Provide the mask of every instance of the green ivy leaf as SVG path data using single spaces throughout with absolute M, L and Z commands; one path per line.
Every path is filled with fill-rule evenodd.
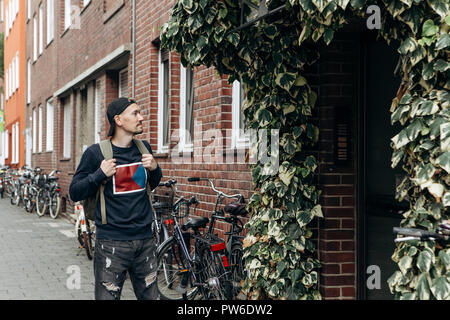
M 450 294 L 450 284 L 446 277 L 445 276 L 441 276 L 436 279 L 433 280 L 431 288 L 431 291 L 436 298 L 436 299 L 440 300 L 444 300 L 448 298 Z
M 448 1 L 444 0 L 429 0 L 427 1 L 431 7 L 442 19 L 442 20 L 445 19 L 445 18 L 449 11 L 449 5 Z
M 450 35 L 448 34 L 442 34 L 438 40 L 436 44 L 436 50 L 440 50 L 445 49 L 450 46 Z
M 424 250 L 419 253 L 417 261 L 417 266 L 422 273 L 426 273 L 430 271 L 432 260 L 432 252 L 431 254 L 428 250 Z
M 240 39 L 240 35 L 236 32 L 232 33 L 227 35 L 227 40 L 231 43 L 236 47 L 238 46 Z
M 297 74 L 293 73 L 285 72 L 287 73 L 282 73 L 278 74 L 275 80 L 276 84 L 281 87 L 287 91 L 291 90 L 290 89 L 294 84 L 297 78 Z
M 442 59 L 438 59 L 440 60 L 437 60 L 433 67 L 433 68 L 435 71 L 444 72 L 450 69 L 450 63 L 449 63 Z
M 416 289 L 419 295 L 419 299 L 424 300 L 429 300 L 430 298 L 431 293 L 430 291 L 429 280 L 428 282 L 429 274 L 427 273 L 421 273 L 419 277 L 418 278 Z
M 439 27 L 434 24 L 433 20 L 429 19 L 425 21 L 425 22 L 422 29 L 422 37 L 431 37 L 436 34 L 439 30 Z
M 436 159 L 436 164 L 438 165 L 445 170 L 450 174 L 450 151 L 447 151 L 442 154 Z

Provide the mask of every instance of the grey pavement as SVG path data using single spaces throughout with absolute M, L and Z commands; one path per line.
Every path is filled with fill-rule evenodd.
M 94 289 L 93 260 L 88 259 L 84 250 L 79 248 L 79 244 L 75 236 L 74 225 L 70 220 L 60 216 L 54 220 L 47 214 L 42 217 L 28 213 L 22 207 L 12 206 L 9 198 L 0 199 L 0 300 L 94 300 Z M 130 280 L 126 279 L 122 293 L 122 300 L 136 300 Z

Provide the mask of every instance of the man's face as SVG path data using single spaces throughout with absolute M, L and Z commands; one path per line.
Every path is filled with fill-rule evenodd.
M 140 113 L 140 107 L 136 104 L 132 104 L 125 109 L 120 115 L 116 115 L 115 118 L 116 122 L 116 126 L 119 125 L 124 130 L 131 133 L 136 134 L 141 134 L 143 131 L 143 127 L 142 122 L 144 119 Z

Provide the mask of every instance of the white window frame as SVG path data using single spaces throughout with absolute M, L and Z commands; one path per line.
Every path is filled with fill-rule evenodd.
M 94 113 L 95 111 L 94 118 L 94 143 L 99 143 L 101 139 L 101 120 L 100 99 L 100 81 L 95 81 L 94 84 L 94 92 L 95 90 L 94 97 Z
M 67 30 L 71 25 L 71 15 L 70 17 L 71 9 L 71 0 L 64 0 L 64 30 Z
M 46 152 L 50 152 L 53 151 L 54 130 L 54 112 L 53 99 L 48 99 L 46 105 Z
M 8 159 L 9 157 L 9 132 L 10 131 L 6 130 L 4 132 L 5 136 L 4 134 L 4 142 L 5 150 L 4 148 L 5 154 L 5 159 Z
M 20 81 L 19 82 L 20 72 L 20 66 L 19 51 L 17 51 L 16 56 L 16 66 L 15 64 L 16 70 L 16 89 L 19 89 Z
M 158 58 L 158 148 L 157 153 L 168 153 L 169 149 L 169 145 L 163 145 L 163 136 L 164 124 L 163 126 L 164 120 L 164 90 L 164 64 L 162 60 L 162 51 L 159 51 Z M 167 125 L 170 125 L 170 117 L 169 122 Z M 170 80 L 169 85 L 170 87 Z M 170 129 L 169 132 L 170 134 Z
M 54 0 L 47 0 L 47 46 L 53 40 L 54 36 Z
M 4 22 L 4 0 L 1 0 L 1 22 Z
M 27 23 L 31 18 L 31 0 L 27 0 Z
M 38 153 L 42 153 L 43 139 L 43 112 L 42 105 L 39 105 L 38 110 Z
M 39 54 L 41 54 L 43 53 L 44 45 L 43 37 L 44 33 L 44 11 L 42 2 L 39 6 Z
M 11 143 L 12 149 L 12 156 L 11 163 L 14 164 L 16 163 L 15 155 L 16 155 L 15 149 L 16 147 L 15 140 L 16 135 L 16 131 L 15 124 L 13 124 L 12 127 L 12 139 Z
M 15 142 L 16 146 L 15 149 L 16 155 L 15 153 L 16 163 L 19 163 L 19 147 L 20 149 L 19 140 L 20 133 L 19 126 L 19 122 L 16 122 L 16 138 Z
M 38 52 L 38 29 L 37 20 L 37 16 L 36 13 L 33 17 L 33 61 L 35 61 L 37 60 Z
M 63 158 L 67 159 L 71 158 L 71 131 L 72 119 L 71 121 L 72 115 L 70 103 L 71 102 L 66 102 L 64 106 L 63 123 L 64 127 L 63 142 Z
M 33 114 L 32 121 L 32 131 L 33 129 L 32 135 L 33 145 L 32 152 L 35 153 L 36 153 L 37 149 L 37 121 L 36 108 L 34 108 L 32 114 Z
M 241 102 L 241 83 L 236 79 L 233 83 L 232 92 L 232 133 L 231 146 L 234 150 L 236 148 L 238 149 L 249 148 L 250 144 L 250 140 L 247 132 L 245 132 L 243 128 L 240 127 L 240 121 L 241 107 L 242 109 Z
M 91 1 L 92 0 L 83 0 L 83 7 L 86 7 Z
M 30 104 L 31 100 L 31 59 L 28 59 L 27 64 L 27 104 Z
M 120 97 L 124 97 L 128 98 L 128 68 L 125 68 L 119 71 L 119 78 L 118 83 L 119 81 L 118 92 L 118 96 Z M 122 79 L 124 75 L 127 77 L 127 83 L 126 88 L 122 86 Z M 125 90 L 126 94 L 121 93 Z
M 179 152 L 193 152 L 193 135 L 191 138 L 191 142 L 187 144 L 186 127 L 186 111 L 187 113 L 186 97 L 187 91 L 186 93 L 187 79 L 188 73 L 186 68 L 180 64 L 180 106 L 179 129 Z
M 9 87 L 8 89 L 9 73 L 7 67 L 5 70 L 5 80 L 4 78 L 5 86 L 5 95 L 7 101 L 9 98 Z

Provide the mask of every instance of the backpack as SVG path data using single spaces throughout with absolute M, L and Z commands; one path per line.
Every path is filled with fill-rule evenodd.
M 86 199 L 82 203 L 86 218 L 90 220 L 95 221 L 96 208 L 99 196 L 100 196 L 101 215 L 102 219 L 102 224 L 107 224 L 106 213 L 105 201 L 104 194 L 104 189 L 106 184 L 110 178 L 103 180 L 98 190 L 94 195 L 90 196 Z M 108 138 L 108 140 L 104 140 L 99 143 L 102 154 L 105 160 L 109 160 L 113 158 L 113 155 L 111 142 Z M 149 151 L 145 145 L 142 140 L 137 139 L 133 139 L 139 150 L 142 154 L 149 154 Z M 152 210 L 154 211 L 152 200 L 152 195 L 151 188 L 147 182 L 146 188 Z

